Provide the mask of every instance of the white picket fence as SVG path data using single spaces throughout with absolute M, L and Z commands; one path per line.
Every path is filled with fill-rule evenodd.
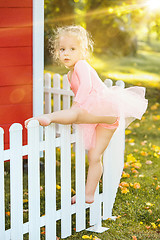
M 4 151 L 4 131 L 0 127 L 0 240 L 22 240 L 24 234 L 29 233 L 29 240 L 40 240 L 40 228 L 45 226 L 45 240 L 56 240 L 56 222 L 61 219 L 61 238 L 66 238 L 72 234 L 72 214 L 76 213 L 76 232 L 86 229 L 86 209 L 90 208 L 90 217 L 89 221 L 91 227 L 86 230 L 97 232 L 102 232 L 108 229 L 102 227 L 102 221 L 112 217 L 112 210 L 121 176 L 123 168 L 125 140 L 124 122 L 121 118 L 120 124 L 103 156 L 103 190 L 100 194 L 98 185 L 95 195 L 95 202 L 91 204 L 85 204 L 85 150 L 83 144 L 83 137 L 77 126 L 73 133 L 70 125 L 59 125 L 57 135 L 57 128 L 54 123 L 44 129 L 44 138 L 40 139 L 40 127 L 38 121 L 32 120 L 28 126 L 28 144 L 23 146 L 22 143 L 22 126 L 15 122 L 10 128 L 10 149 Z M 45 112 L 49 112 L 68 108 L 71 104 L 73 93 L 69 88 L 66 76 L 63 77 L 63 90 L 60 86 L 60 79 L 59 75 L 54 75 L 54 87 L 51 87 L 51 78 L 49 74 L 45 74 Z M 5 210 L 4 189 L 5 185 L 4 180 L 4 161 L 10 160 L 10 222 L 11 228 L 5 231 Z M 28 155 L 28 199 L 29 221 L 23 224 L 23 157 Z M 40 154 L 43 151 L 45 155 L 45 215 L 40 216 Z M 61 149 L 60 153 L 61 179 L 61 208 L 56 211 L 56 150 L 57 146 Z M 71 144 L 75 145 L 75 166 L 76 198 L 76 204 L 71 205 Z M 61 107 L 61 95 L 63 99 L 63 107 Z M 54 110 L 51 106 L 54 100 Z M 106 82 L 111 85 L 111 80 Z M 124 82 L 118 82 L 121 86 Z

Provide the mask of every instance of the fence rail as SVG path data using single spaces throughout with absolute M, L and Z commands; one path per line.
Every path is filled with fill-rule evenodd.
M 77 125 L 74 133 L 71 129 L 71 125 L 59 125 L 58 136 L 56 125 L 52 124 L 44 128 L 44 138 L 40 140 L 40 127 L 38 121 L 34 120 L 30 121 L 28 127 L 28 144 L 22 147 L 22 126 L 17 123 L 13 124 L 10 128 L 10 149 L 4 151 L 4 131 L 0 127 L 0 220 L 0 239 L 7 240 L 22 240 L 24 234 L 29 233 L 29 240 L 40 240 L 40 228 L 45 226 L 45 238 L 49 240 L 56 240 L 56 222 L 61 219 L 61 238 L 66 238 L 72 234 L 72 214 L 76 213 L 76 232 L 86 229 L 86 209 L 90 208 L 90 223 L 91 227 L 88 230 L 96 232 L 101 232 L 108 229 L 102 227 L 102 220 L 112 217 L 112 210 L 123 168 L 124 156 L 124 122 L 121 118 L 120 124 L 103 156 L 103 188 L 102 193 L 99 193 L 99 184 L 96 190 L 94 203 L 90 204 L 85 204 L 85 152 L 82 134 Z M 45 108 L 49 113 L 52 109 L 51 105 L 53 100 L 56 110 L 64 109 L 70 106 L 72 101 L 73 93 L 69 90 L 69 86 L 62 85 L 67 89 L 60 89 L 60 79 L 57 74 L 57 86 L 54 82 L 54 87 L 51 89 L 51 79 L 48 74 L 45 78 L 50 83 L 45 87 L 45 99 L 46 103 Z M 4 176 L 4 160 L 10 160 L 10 212 L 11 216 L 10 221 L 10 228 L 5 230 L 6 217 L 5 216 L 5 196 L 4 191 L 5 187 Z M 28 157 L 28 209 L 29 217 L 28 222 L 23 223 L 23 199 L 24 201 L 23 190 L 23 158 L 26 154 Z M 40 152 L 44 151 L 45 161 L 45 215 L 41 216 L 40 207 Z M 61 208 L 56 210 L 56 147 L 61 149 L 60 153 L 61 175 Z M 76 204 L 71 205 L 71 183 L 72 179 L 71 172 L 71 144 L 75 145 L 75 178 Z M 61 94 L 65 104 L 61 105 Z M 63 80 L 65 83 L 66 75 Z M 102 204 L 103 206 L 103 214 L 102 211 Z

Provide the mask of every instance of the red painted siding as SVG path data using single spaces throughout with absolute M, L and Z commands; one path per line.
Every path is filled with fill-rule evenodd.
M 30 103 L 25 104 L 25 103 L 21 104 L 5 105 L 0 106 L 0 119 L 2 124 L 18 122 L 22 122 L 23 121 L 22 119 L 22 115 L 24 120 L 27 118 L 28 118 L 28 113 L 30 110 Z
M 32 101 L 32 85 L 19 85 L 15 86 L 6 86 L 0 87 L 0 106 L 3 105 L 7 105 L 18 104 L 23 102 L 24 103 L 31 103 Z
M 32 47 L 15 47 L 13 48 L 9 47 L 11 48 L 0 48 L 0 66 L 14 66 L 27 65 L 31 65 L 32 63 Z
M 8 66 L 0 67 L 0 86 L 7 86 L 20 85 L 25 84 L 23 85 L 29 84 L 27 85 L 32 85 L 32 67 L 31 65 L 29 66 Z
M 19 47 L 22 46 L 32 46 L 32 29 L 31 27 L 27 27 L 25 28 L 1 28 L 0 41 L 0 47 L 14 47 L 18 45 Z
M 1 0 L 0 3 L 0 7 L 28 7 L 32 8 L 32 0 Z
M 27 27 L 32 25 L 32 9 L 30 8 L 0 8 L 0 27 L 23 27 L 21 28 Z
M 9 142 L 9 129 L 10 125 L 16 122 L 23 124 L 26 119 L 32 116 L 33 112 L 32 107 L 33 103 L 32 95 L 33 91 L 32 74 L 32 0 L 0 0 L 0 57 L 0 123 L 0 127 L 3 127 L 5 131 L 5 148 L 8 148 Z M 26 142 L 26 131 L 24 128 L 24 145 Z

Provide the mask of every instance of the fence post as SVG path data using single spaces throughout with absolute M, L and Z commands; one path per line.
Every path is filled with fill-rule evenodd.
M 15 240 L 20 239 L 18 240 L 23 240 L 23 187 L 22 182 L 23 184 L 22 169 L 22 125 L 18 123 L 14 123 L 9 129 L 10 133 L 10 152 L 11 150 L 10 159 L 10 179 L 11 199 L 11 239 Z
M 125 130 L 124 124 L 124 120 L 122 119 L 120 120 L 120 124 L 119 126 L 114 134 L 113 138 L 112 138 L 110 143 L 104 154 L 103 161 L 104 170 L 103 179 L 103 219 L 105 220 L 108 218 L 112 218 L 112 212 L 113 206 L 116 196 L 117 191 L 121 177 L 122 171 L 123 171 L 124 161 L 125 133 L 124 128 Z
M 105 220 L 108 218 L 114 219 L 117 217 L 113 217 L 112 214 L 113 205 L 115 200 L 117 191 L 121 177 L 122 171 L 123 171 L 124 161 L 125 136 L 125 119 L 121 115 L 119 125 L 112 138 L 109 144 L 109 145 L 105 151 L 103 157 L 103 170 L 104 168 L 103 177 L 103 220 Z M 123 81 L 120 80 L 116 82 L 117 87 L 118 86 L 124 88 L 125 85 Z
M 92 226 L 85 230 L 93 232 L 101 233 L 108 230 L 110 228 L 102 227 L 102 206 L 99 193 L 99 183 L 96 189 L 95 196 L 95 200 L 90 207 L 90 225 L 94 225 Z
M 45 149 L 46 147 L 45 156 L 45 207 L 46 225 L 46 240 L 55 239 L 56 239 L 56 154 L 55 135 L 55 124 L 51 124 L 51 125 L 46 127 L 45 130 Z
M 0 234 L 1 238 L 5 240 L 5 207 L 4 190 L 4 157 L 3 159 L 4 155 L 4 131 L 1 127 L 0 130 Z
M 39 123 L 37 120 L 33 120 L 29 122 L 28 127 L 28 187 L 29 207 L 29 234 L 30 240 L 40 240 L 40 171 L 39 152 L 40 148 L 39 147 L 39 140 L 40 142 L 39 135 Z

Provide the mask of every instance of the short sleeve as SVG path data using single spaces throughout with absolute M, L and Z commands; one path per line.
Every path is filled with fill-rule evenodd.
M 81 60 L 77 62 L 75 68 L 75 72 L 79 80 L 79 86 L 78 90 L 74 99 L 74 101 L 80 103 L 80 104 L 84 103 L 87 98 L 89 95 L 92 89 L 92 84 L 90 72 L 90 68 L 89 64 L 85 61 L 83 60 Z

